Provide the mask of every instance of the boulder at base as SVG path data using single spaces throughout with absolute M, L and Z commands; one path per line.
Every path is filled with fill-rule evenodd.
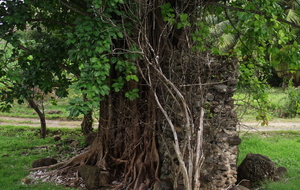
M 240 181 L 244 179 L 250 180 L 253 185 L 258 185 L 268 179 L 270 180 L 274 180 L 275 173 L 276 167 L 275 168 L 275 163 L 271 161 L 268 157 L 260 154 L 255 154 L 249 153 L 246 157 L 242 162 L 238 168 L 238 181 Z
M 49 166 L 57 163 L 57 160 L 53 158 L 49 157 L 45 158 L 43 158 L 33 161 L 32 166 L 34 168 L 46 166 Z
M 98 189 L 101 187 L 106 186 L 109 184 L 110 180 L 110 176 L 108 171 L 104 171 L 99 168 L 100 167 L 95 166 L 85 165 L 81 165 L 79 168 L 79 173 L 80 175 L 83 179 L 85 185 L 89 190 Z

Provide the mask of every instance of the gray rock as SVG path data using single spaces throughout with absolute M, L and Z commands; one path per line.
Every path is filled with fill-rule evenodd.
M 170 182 L 164 181 L 155 181 L 153 184 L 152 190 L 172 190 L 173 188 L 172 184 Z
M 228 85 L 235 85 L 233 86 L 237 85 L 238 81 L 238 79 L 230 78 L 228 80 Z
M 213 101 L 214 99 L 214 95 L 212 93 L 208 93 L 207 96 L 207 100 L 209 101 Z
M 100 167 L 95 166 L 85 165 L 81 165 L 79 168 L 79 173 L 80 175 L 83 179 L 85 186 L 86 184 L 87 189 L 99 189 L 100 187 L 107 186 L 110 182 L 110 175 L 108 171 L 104 171 L 99 168 Z
M 53 158 L 49 157 L 45 158 L 43 158 L 33 161 L 32 166 L 34 168 L 40 167 L 53 165 L 57 163 L 57 160 Z
M 242 162 L 238 168 L 238 181 L 243 180 L 241 179 L 246 179 L 251 181 L 253 185 L 258 185 L 268 179 L 270 180 L 274 180 L 274 176 L 276 167 L 275 168 L 275 163 L 271 161 L 268 157 L 260 154 L 251 154 L 250 152 Z
M 227 90 L 228 86 L 223 84 L 219 84 L 221 85 L 214 85 L 213 88 L 217 90 L 219 92 L 223 93 L 227 92 Z
M 233 137 L 228 137 L 227 140 L 228 144 L 232 146 L 235 145 L 239 145 L 241 143 L 241 139 L 237 136 L 231 136 Z
M 58 110 L 51 110 L 46 112 L 48 113 L 46 114 L 62 114 L 62 111 Z

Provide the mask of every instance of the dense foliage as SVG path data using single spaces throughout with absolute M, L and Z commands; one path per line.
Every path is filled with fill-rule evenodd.
M 95 1 L 23 1 L 13 0 L 2 2 L 1 14 L 2 50 L 11 50 L 2 55 L 1 69 L 2 83 L 7 86 L 2 88 L 3 94 L 13 94 L 13 96 L 6 96 L 5 100 L 10 102 L 15 98 L 21 101 L 30 93 L 32 88 L 37 87 L 46 93 L 51 91 L 55 86 L 57 95 L 61 97 L 68 95 L 66 91 L 71 82 L 76 81 L 77 92 L 87 94 L 88 103 L 79 99 L 72 100 L 71 116 L 76 116 L 98 106 L 98 101 L 112 90 L 119 92 L 125 83 L 131 80 L 137 81 L 135 61 L 142 52 L 132 43 L 130 47 L 124 41 L 133 41 L 129 37 L 136 32 L 131 30 L 138 18 L 127 10 L 120 7 L 130 4 L 134 7 L 135 2 L 126 2 L 116 0 L 99 2 Z M 199 22 L 192 21 L 193 17 L 187 13 L 177 14 L 169 2 L 161 6 L 162 16 L 169 25 L 174 25 L 179 30 L 195 24 L 198 28 L 192 39 L 198 43 L 197 48 L 206 52 L 237 57 L 240 61 L 240 86 L 248 88 L 255 96 L 261 107 L 261 119 L 264 119 L 264 105 L 268 103 L 263 90 L 266 86 L 267 80 L 275 69 L 279 76 L 293 77 L 298 83 L 298 76 L 294 74 L 299 66 L 298 56 L 299 8 L 298 1 L 283 1 L 273 0 L 268 2 L 252 1 L 230 1 L 223 4 L 216 2 L 208 3 L 205 9 L 198 7 L 205 15 L 198 15 Z M 123 73 L 116 79 L 109 81 L 110 67 L 115 67 L 118 72 Z M 125 95 L 132 100 L 137 97 L 138 89 L 131 89 Z M 17 31 L 26 31 L 21 34 Z M 9 108 L 5 106 L 1 109 Z

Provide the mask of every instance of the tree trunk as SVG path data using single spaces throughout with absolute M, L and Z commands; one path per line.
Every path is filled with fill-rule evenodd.
M 131 101 L 124 96 L 124 93 L 112 93 L 111 95 L 107 96 L 105 100 L 101 102 L 98 142 L 95 146 L 100 147 L 99 155 L 97 163 L 102 169 L 106 169 L 109 167 L 112 174 L 118 174 L 113 177 L 118 177 L 120 171 L 124 171 L 124 188 L 128 188 L 139 189 L 143 186 L 148 186 L 153 179 L 158 179 L 159 158 L 156 145 L 156 139 L 155 108 L 151 94 L 148 88 L 141 89 L 140 96 L 145 97 L 142 99 L 138 99 Z M 139 84 L 132 82 L 130 82 L 127 87 L 130 90 L 136 88 Z
M 99 117 L 98 135 L 88 152 L 79 156 L 80 160 L 75 159 L 67 163 L 76 166 L 81 164 L 94 165 L 110 173 L 112 180 L 121 179 L 123 183 L 115 189 L 125 189 L 142 190 L 150 188 L 153 181 L 159 181 L 170 178 L 174 189 L 183 186 L 187 190 L 200 189 L 206 190 L 215 189 L 225 189 L 236 182 L 236 165 L 237 144 L 230 144 L 230 138 L 236 138 L 236 115 L 234 114 L 232 97 L 235 90 L 237 71 L 237 62 L 230 58 L 219 56 L 214 57 L 207 52 L 200 52 L 195 48 L 198 42 L 191 39 L 191 33 L 196 32 L 197 28 L 177 28 L 176 24 L 170 25 L 162 15 L 161 6 L 169 2 L 174 10 L 179 11 L 176 20 L 183 14 L 196 15 L 191 13 L 196 6 L 192 3 L 185 5 L 178 1 L 132 1 L 124 6 L 125 11 L 138 18 L 139 23 L 134 23 L 134 34 L 125 34 L 125 47 L 137 47 L 141 56 L 137 57 L 134 63 L 138 70 L 139 82 L 128 81 L 120 92 L 115 92 L 112 87 L 109 95 L 101 97 Z M 126 78 L 111 64 L 110 78 L 108 83 L 110 85 L 120 77 Z M 132 101 L 125 97 L 126 92 L 138 88 L 140 97 Z M 116 43 L 114 48 L 119 49 L 125 48 Z M 198 18 L 189 18 L 194 21 Z M 121 21 L 126 24 L 126 19 Z
M 235 137 L 236 116 L 232 113 L 233 105 L 232 97 L 236 83 L 229 84 L 230 77 L 234 81 L 237 76 L 236 61 L 226 57 L 213 57 L 208 53 L 200 53 L 191 48 L 198 45 L 190 37 L 192 31 L 197 29 L 170 27 L 168 23 L 164 21 L 160 8 L 165 2 L 152 1 L 146 6 L 143 2 L 138 8 L 136 14 L 142 21 L 135 26 L 139 33 L 131 34 L 131 38 L 126 41 L 128 46 L 137 46 L 141 52 L 141 58 L 135 62 L 140 80 L 138 83 L 130 81 L 126 84 L 122 91 L 117 93 L 111 90 L 110 95 L 106 96 L 100 104 L 100 120 L 98 130 L 98 138 L 92 146 L 93 151 L 90 155 L 87 163 L 97 165 L 103 170 L 109 170 L 112 175 L 112 179 L 120 178 L 119 173 L 123 172 L 123 183 L 121 188 L 139 190 L 149 188 L 152 181 L 170 178 L 174 189 L 183 185 L 186 190 L 199 189 L 223 189 L 227 186 L 235 183 L 236 179 L 235 167 L 236 145 L 229 145 L 226 140 L 229 135 Z M 131 101 L 125 97 L 125 93 L 135 88 L 139 88 L 139 98 Z M 121 75 L 111 65 L 110 81 L 116 80 Z M 176 4 L 173 6 L 182 6 L 175 10 L 184 10 L 178 14 L 192 11 L 192 6 Z M 136 10 L 131 6 L 128 11 Z M 115 44 L 117 49 L 119 44 Z M 227 155 L 232 155 L 229 159 Z
M 93 111 L 88 111 L 85 115 L 84 113 L 84 117 L 83 120 L 81 124 L 81 128 L 84 135 L 86 135 L 93 131 L 93 116 L 92 118 Z
M 34 109 L 38 115 L 40 119 L 41 125 L 41 129 L 40 134 L 41 138 L 45 138 L 46 136 L 46 121 L 44 112 L 41 111 L 38 106 L 35 102 L 35 101 L 29 98 L 26 98 L 26 99 L 28 102 L 30 106 L 30 107 Z
M 93 112 L 92 110 L 88 110 L 90 111 L 86 111 L 88 112 L 84 114 L 84 116 L 83 120 L 81 124 L 81 128 L 84 135 L 86 135 L 93 131 Z M 87 94 L 83 93 L 83 101 L 85 102 L 89 101 L 87 97 Z M 83 90 L 83 89 L 84 88 L 80 89 Z

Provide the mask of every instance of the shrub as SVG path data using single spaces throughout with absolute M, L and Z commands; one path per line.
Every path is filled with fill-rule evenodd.
M 280 116 L 283 117 L 291 117 L 291 118 L 295 117 L 300 114 L 300 89 L 298 88 L 292 87 L 294 86 L 289 86 L 287 90 L 286 104 L 285 105 L 281 111 Z

